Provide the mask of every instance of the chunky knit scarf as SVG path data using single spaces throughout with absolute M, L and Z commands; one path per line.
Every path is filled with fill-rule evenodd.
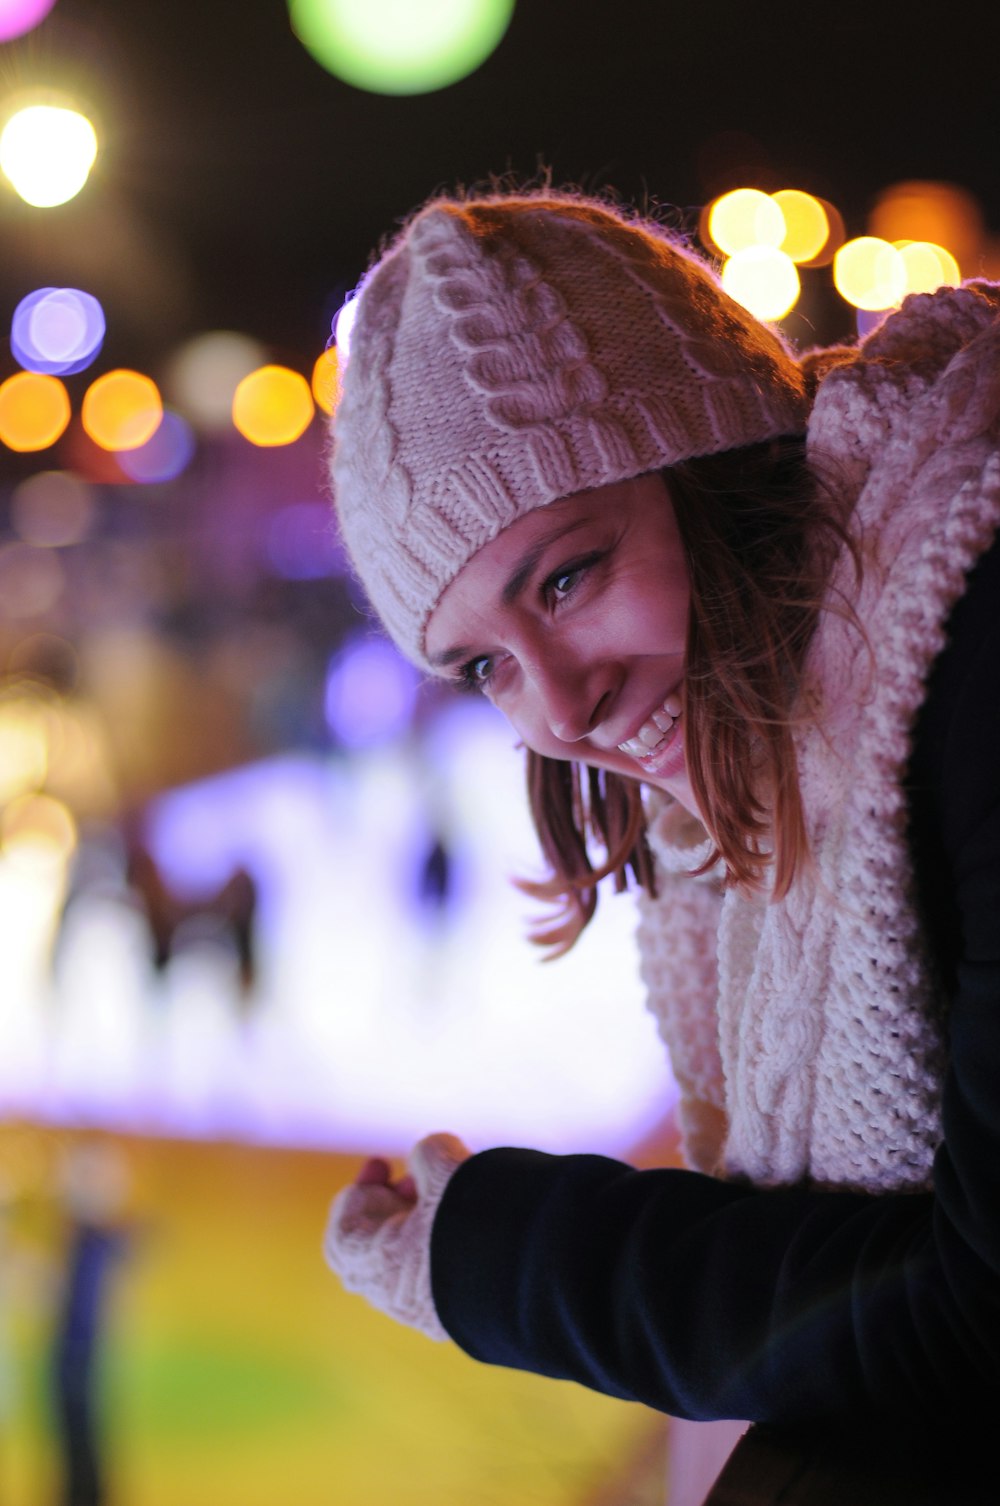
M 846 560 L 831 583 L 831 610 L 824 612 L 808 658 L 802 695 L 822 710 L 797 736 L 799 771 L 814 862 L 782 901 L 721 887 L 717 876 L 691 880 L 707 840 L 700 824 L 670 803 L 655 808 L 649 831 L 658 869 L 659 897 L 642 899 L 639 938 L 649 1003 L 673 1058 L 688 1158 L 695 1167 L 770 1185 L 798 1182 L 876 1190 L 913 1189 L 926 1185 L 940 1132 L 944 1007 L 922 946 L 906 832 L 907 810 L 902 781 L 929 668 L 945 643 L 944 625 L 972 566 L 1000 526 L 1000 286 L 977 284 L 911 298 L 866 341 L 854 359 L 830 371 L 820 387 L 809 425 L 809 454 L 835 473 L 856 500 L 851 520 L 864 565 L 860 588 Z M 849 598 L 868 642 L 836 605 Z

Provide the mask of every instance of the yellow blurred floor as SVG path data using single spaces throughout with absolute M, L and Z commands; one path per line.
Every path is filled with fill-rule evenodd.
M 131 1187 L 126 1213 L 135 1231 L 131 1252 L 112 1281 L 102 1376 L 110 1481 L 108 1506 L 494 1506 L 647 1506 L 663 1499 L 665 1422 L 644 1410 L 564 1384 L 476 1365 L 451 1345 L 437 1345 L 383 1318 L 341 1290 L 322 1264 L 320 1241 L 328 1199 L 356 1170 L 355 1158 L 231 1145 L 125 1138 L 112 1141 L 127 1156 Z M 54 1499 L 54 1452 L 45 1410 L 45 1362 L 65 1221 L 55 1194 L 62 1154 L 82 1137 L 23 1125 L 0 1128 L 0 1172 L 10 1205 L 6 1221 L 0 1364 L 9 1372 L 0 1439 L 0 1506 L 44 1506 Z

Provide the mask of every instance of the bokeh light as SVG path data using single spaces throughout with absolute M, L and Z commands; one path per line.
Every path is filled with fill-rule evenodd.
M 314 365 L 311 380 L 311 389 L 317 406 L 328 415 L 332 415 L 339 396 L 339 366 L 337 349 L 333 345 L 320 354 Z
M 36 700 L 25 695 L 0 699 L 0 805 L 28 791 L 37 789 L 44 783 L 48 768 L 49 744 L 46 720 Z
M 21 452 L 32 452 L 47 448 L 56 442 L 65 431 L 71 416 L 70 400 L 64 385 L 57 377 L 25 371 L 11 376 L 0 385 L 0 440 L 10 449 Z
M 102 346 L 106 327 L 104 313 L 98 300 L 86 292 L 69 288 L 42 288 L 26 296 L 15 309 L 11 327 L 11 350 L 18 362 L 27 369 L 55 375 L 73 374 L 86 368 L 96 357 Z
M 866 236 L 850 240 L 839 249 L 834 258 L 833 269 L 834 283 L 841 296 L 854 307 L 867 311 L 877 311 L 895 307 L 906 293 L 906 269 L 900 251 L 881 238 Z
M 9 41 L 25 34 L 41 22 L 53 8 L 56 0 L 0 0 L 0 43 Z
M 785 221 L 780 207 L 773 197 L 757 189 L 740 188 L 723 195 L 713 203 L 709 211 L 707 225 L 711 242 L 728 257 L 754 247 L 778 248 L 786 235 Z
M 960 266 L 971 267 L 978 264 L 985 236 L 983 217 L 979 204 L 972 194 L 954 184 L 935 181 L 910 180 L 891 185 L 879 195 L 869 218 L 868 230 L 871 234 L 892 243 L 904 241 L 926 241 L 945 248 L 954 256 Z
M 264 347 L 248 336 L 234 331 L 214 330 L 195 336 L 183 344 L 171 360 L 165 376 L 165 386 L 171 400 L 202 430 L 208 432 L 223 432 L 231 429 L 233 399 L 237 386 L 245 377 L 265 363 Z
M 59 547 L 78 543 L 88 535 L 94 519 L 95 507 L 92 489 L 81 479 L 65 471 L 46 470 L 35 474 L 17 485 L 11 494 L 11 522 L 13 529 L 24 542 L 40 547 Z
M 157 483 L 173 480 L 183 472 L 192 459 L 195 449 L 195 438 L 191 427 L 180 414 L 167 410 L 154 434 L 141 446 L 122 452 L 119 457 L 119 464 L 128 477 L 139 483 Z
M 71 813 L 63 803 L 45 794 L 31 793 L 17 797 L 6 806 L 0 819 L 0 841 L 4 857 L 13 861 L 20 867 L 35 873 L 46 873 L 63 869 L 74 851 L 77 843 L 76 824 Z
M 244 378 L 239 384 L 233 398 L 232 419 L 238 431 L 253 444 L 263 447 L 273 447 L 292 443 L 304 433 L 313 417 L 315 409 L 309 385 L 304 376 L 288 368 L 276 365 L 265 365 Z
M 0 134 L 0 166 L 20 197 L 34 207 L 52 207 L 71 200 L 84 186 L 96 159 L 97 138 L 92 124 L 77 111 L 60 106 L 38 104 L 25 107 L 11 117 Z
M 754 246 L 736 253 L 724 264 L 721 275 L 723 287 L 730 296 L 762 321 L 773 321 L 782 318 L 791 310 L 798 298 L 801 289 L 799 277 L 794 263 L 785 253 L 772 247 Z
M 385 94 L 418 94 L 443 88 L 472 73 L 493 53 L 508 28 L 515 0 L 289 0 L 289 12 L 294 33 L 319 64 L 342 80 L 364 90 Z
M 830 236 L 830 224 L 824 205 L 812 195 L 796 189 L 783 189 L 771 195 L 781 210 L 785 225 L 785 235 L 778 247 L 795 263 L 812 262 L 823 250 Z
M 961 282 L 961 272 L 957 261 L 945 248 L 926 241 L 901 242 L 897 246 L 905 267 L 907 293 L 930 293 L 942 286 L 958 286 Z
M 360 636 L 350 640 L 331 662 L 327 676 L 325 700 L 326 719 L 332 733 L 343 745 L 355 749 L 371 747 L 398 736 L 406 729 L 413 715 L 420 679 L 415 669 L 384 639 Z
M 163 414 L 162 400 L 155 383 L 147 376 L 131 370 L 118 369 L 106 373 L 94 381 L 84 395 L 81 413 L 83 427 L 88 436 L 101 448 L 110 451 L 125 451 L 135 449 L 147 443 L 160 425 Z

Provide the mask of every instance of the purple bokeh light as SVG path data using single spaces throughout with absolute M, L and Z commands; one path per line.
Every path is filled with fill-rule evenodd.
M 25 369 L 44 374 L 61 376 L 75 374 L 91 364 L 101 349 L 107 327 L 102 307 L 94 296 L 78 289 L 45 287 L 34 291 L 21 300 L 14 312 L 11 327 L 11 350 L 18 362 Z
M 121 468 L 132 480 L 142 483 L 154 483 L 172 480 L 182 473 L 193 457 L 195 446 L 194 434 L 189 424 L 178 414 L 167 411 L 153 436 L 143 445 L 133 450 L 119 452 L 116 458 Z
M 325 711 L 328 727 L 341 744 L 352 749 L 368 748 L 392 740 L 404 732 L 412 719 L 419 687 L 419 674 L 386 640 L 360 635 L 351 640 L 331 661 L 326 680 Z
M 7 42 L 25 34 L 42 21 L 54 6 L 56 0 L 0 0 L 0 42 Z

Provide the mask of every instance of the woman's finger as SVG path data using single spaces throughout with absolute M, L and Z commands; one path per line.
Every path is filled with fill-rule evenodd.
M 354 1181 L 356 1186 L 390 1185 L 390 1165 L 384 1158 L 374 1157 L 365 1162 Z

